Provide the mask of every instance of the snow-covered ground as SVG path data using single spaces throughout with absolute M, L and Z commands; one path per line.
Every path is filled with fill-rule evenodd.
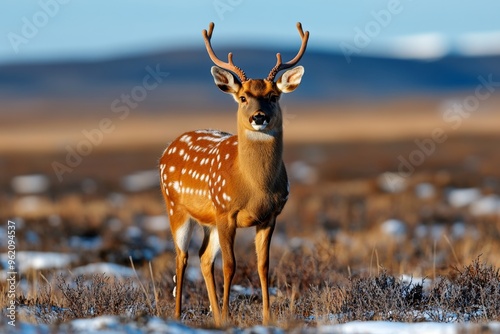
M 91 319 L 78 319 L 62 325 L 56 330 L 45 325 L 35 325 L 24 323 L 18 324 L 14 327 L 6 325 L 3 329 L 8 333 L 61 333 L 90 334 L 96 333 L 121 334 L 163 333 L 186 334 L 221 333 L 263 334 L 284 333 L 284 330 L 276 327 L 269 327 L 257 326 L 244 329 L 232 328 L 225 330 L 194 329 L 174 321 L 157 318 L 150 318 L 145 321 L 123 323 L 117 316 L 103 316 Z M 494 322 L 484 325 L 467 324 L 427 322 L 421 323 L 405 323 L 382 321 L 370 321 L 364 322 L 357 321 L 349 323 L 330 325 L 322 325 L 312 328 L 298 328 L 288 332 L 295 333 L 372 334 L 455 334 L 480 330 L 485 333 L 500 333 L 500 322 Z

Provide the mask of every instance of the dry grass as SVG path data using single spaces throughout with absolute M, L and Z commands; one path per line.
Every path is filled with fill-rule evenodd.
M 500 320 L 500 277 L 499 270 L 478 258 L 469 265 L 456 269 L 448 275 L 438 277 L 434 280 L 427 279 L 407 281 L 389 274 L 384 268 L 378 274 L 346 277 L 332 272 L 326 272 L 322 274 L 327 280 L 319 284 L 311 283 L 307 288 L 287 280 L 276 285 L 277 293 L 271 301 L 275 324 L 285 329 L 335 323 L 342 323 L 355 320 L 383 320 L 409 322 L 431 321 L 446 322 L 468 322 L 481 323 Z M 20 295 L 17 299 L 24 321 L 56 325 L 76 318 L 91 318 L 103 315 L 117 315 L 124 321 L 140 321 L 151 316 L 172 318 L 174 302 L 173 298 L 162 293 L 172 288 L 172 284 L 156 281 L 146 282 L 147 288 L 143 290 L 135 280 L 121 280 L 100 274 L 89 276 L 65 277 L 60 275 L 55 278 L 55 282 L 41 280 L 37 292 L 28 296 Z M 183 320 L 188 326 L 212 328 L 211 317 L 202 282 L 187 282 Z M 234 296 L 231 303 L 233 325 L 241 327 L 249 327 L 260 323 L 261 305 L 259 293 L 249 296 Z M 159 302 L 156 306 L 153 285 L 161 292 Z M 295 261 L 289 258 L 284 265 L 292 265 Z M 306 273 L 309 267 L 300 267 L 301 272 Z

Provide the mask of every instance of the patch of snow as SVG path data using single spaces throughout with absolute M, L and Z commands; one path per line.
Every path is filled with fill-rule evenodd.
M 29 175 L 22 175 L 13 177 L 11 181 L 11 185 L 13 190 L 18 194 L 38 194 L 46 192 L 49 188 L 50 184 L 49 179 L 46 175 L 40 174 L 33 174 Z
M 487 195 L 482 197 L 478 199 L 473 202 L 470 207 L 470 212 L 474 215 L 478 216 L 485 215 L 491 215 L 500 214 L 500 196 L 493 194 L 491 195 Z
M 99 236 L 93 237 L 71 236 L 69 240 L 69 246 L 73 248 L 80 249 L 80 250 L 84 249 L 88 250 L 97 249 L 101 247 L 103 243 L 102 237 Z
M 429 237 L 435 240 L 438 240 L 445 234 L 446 228 L 445 226 L 441 224 L 437 224 L 429 226 L 420 224 L 416 227 L 415 232 L 416 236 L 419 238 L 425 238 Z
M 472 203 L 480 198 L 481 194 L 480 190 L 476 188 L 461 188 L 457 189 L 452 189 L 448 191 L 447 198 L 450 205 L 456 208 L 464 207 Z
M 377 177 L 377 183 L 380 189 L 386 192 L 391 193 L 397 193 L 401 192 L 405 190 L 407 186 L 407 182 L 405 178 L 398 173 L 394 172 L 385 172 Z
M 30 270 L 40 270 L 47 269 L 66 268 L 73 262 L 78 258 L 75 254 L 49 252 L 21 251 L 16 252 L 16 257 L 17 271 L 20 273 L 24 273 Z M 6 263 L 8 259 L 7 253 L 3 253 L 0 257 L 2 263 Z
M 433 198 L 436 194 L 436 190 L 434 185 L 430 183 L 425 182 L 421 183 L 420 183 L 415 186 L 415 193 L 418 198 L 425 199 Z
M 159 187 L 160 181 L 159 176 L 159 172 L 156 170 L 147 170 L 145 171 L 140 171 L 126 176 L 122 178 L 122 182 L 121 183 L 123 188 L 128 191 L 133 192 L 137 192 Z
M 159 232 L 163 231 L 168 230 L 170 225 L 169 222 L 167 215 L 157 215 L 155 216 L 148 216 L 144 217 L 142 223 L 145 229 L 146 229 L 153 232 Z
M 318 328 L 318 333 L 328 333 L 357 334 L 361 333 L 366 334 L 418 334 L 422 333 L 431 334 L 454 334 L 459 333 L 460 326 L 456 324 L 424 322 L 422 323 L 406 323 L 383 321 L 356 321 L 337 325 L 322 326 Z
M 139 324 L 135 322 L 121 323 L 119 318 L 115 316 L 103 316 L 89 319 L 80 319 L 74 320 L 67 324 L 61 327 L 71 333 L 79 334 L 110 333 L 116 334 L 123 333 L 131 334 L 152 333 L 164 334 L 162 333 L 177 334 L 209 334 L 224 333 L 223 331 L 217 330 L 211 330 L 192 328 L 181 323 L 169 320 L 165 320 L 158 318 L 149 318 L 145 324 Z
M 110 205 L 116 208 L 121 208 L 125 206 L 127 200 L 127 196 L 121 193 L 112 192 L 114 193 L 110 193 L 107 197 L 107 201 L 111 204 Z
M 186 279 L 188 279 L 190 281 L 195 282 L 201 280 L 202 278 L 201 270 L 199 266 L 188 266 L 186 269 Z
M 290 166 L 290 175 L 291 179 L 304 184 L 313 184 L 317 182 L 318 176 L 317 170 L 303 161 L 294 161 Z
M 117 330 L 119 325 L 119 321 L 117 317 L 113 316 L 102 316 L 89 319 L 78 319 L 71 321 L 70 326 L 71 330 L 80 333 L 90 333 L 108 329 L 106 330 L 113 329 Z M 111 331 L 107 333 L 112 333 Z
M 451 234 L 454 239 L 458 239 L 463 238 L 466 234 L 467 230 L 466 226 L 464 222 L 456 222 L 452 225 L 451 230 Z
M 76 275 L 85 275 L 100 274 L 104 274 L 108 276 L 123 277 L 131 277 L 135 276 L 133 269 L 128 267 L 119 265 L 114 263 L 100 262 L 102 263 L 94 263 L 72 269 L 72 272 Z
M 137 239 L 141 238 L 143 231 L 137 226 L 129 226 L 126 230 L 125 235 L 130 239 Z
M 405 223 L 399 220 L 395 219 L 389 219 L 384 222 L 380 225 L 381 230 L 384 234 L 389 235 L 396 238 L 401 238 L 405 237 L 407 232 L 407 228 Z
M 250 296 L 254 295 L 254 289 L 249 287 L 245 287 L 240 285 L 232 285 L 231 287 L 231 291 L 238 295 L 246 296 Z

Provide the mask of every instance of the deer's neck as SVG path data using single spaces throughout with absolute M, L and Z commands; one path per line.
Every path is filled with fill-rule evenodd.
M 282 160 L 283 147 L 282 130 L 281 128 L 268 133 L 252 131 L 247 129 L 238 128 L 238 164 L 240 172 L 248 184 L 262 189 L 266 189 L 273 186 L 276 179 L 280 174 L 283 163 Z

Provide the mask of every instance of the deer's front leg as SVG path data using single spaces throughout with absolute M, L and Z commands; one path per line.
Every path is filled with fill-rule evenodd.
M 255 241 L 258 264 L 258 269 L 261 285 L 263 305 L 263 324 L 265 325 L 269 324 L 270 318 L 269 292 L 268 287 L 269 263 L 269 256 L 270 244 L 275 225 L 275 217 L 273 217 L 268 224 L 260 225 L 256 226 L 256 236 Z
M 225 220 L 217 224 L 217 228 L 219 236 L 219 240 L 222 256 L 223 265 L 224 287 L 222 314 L 222 323 L 227 325 L 229 318 L 229 301 L 231 284 L 234 276 L 235 270 L 234 243 L 236 228 L 235 220 Z

